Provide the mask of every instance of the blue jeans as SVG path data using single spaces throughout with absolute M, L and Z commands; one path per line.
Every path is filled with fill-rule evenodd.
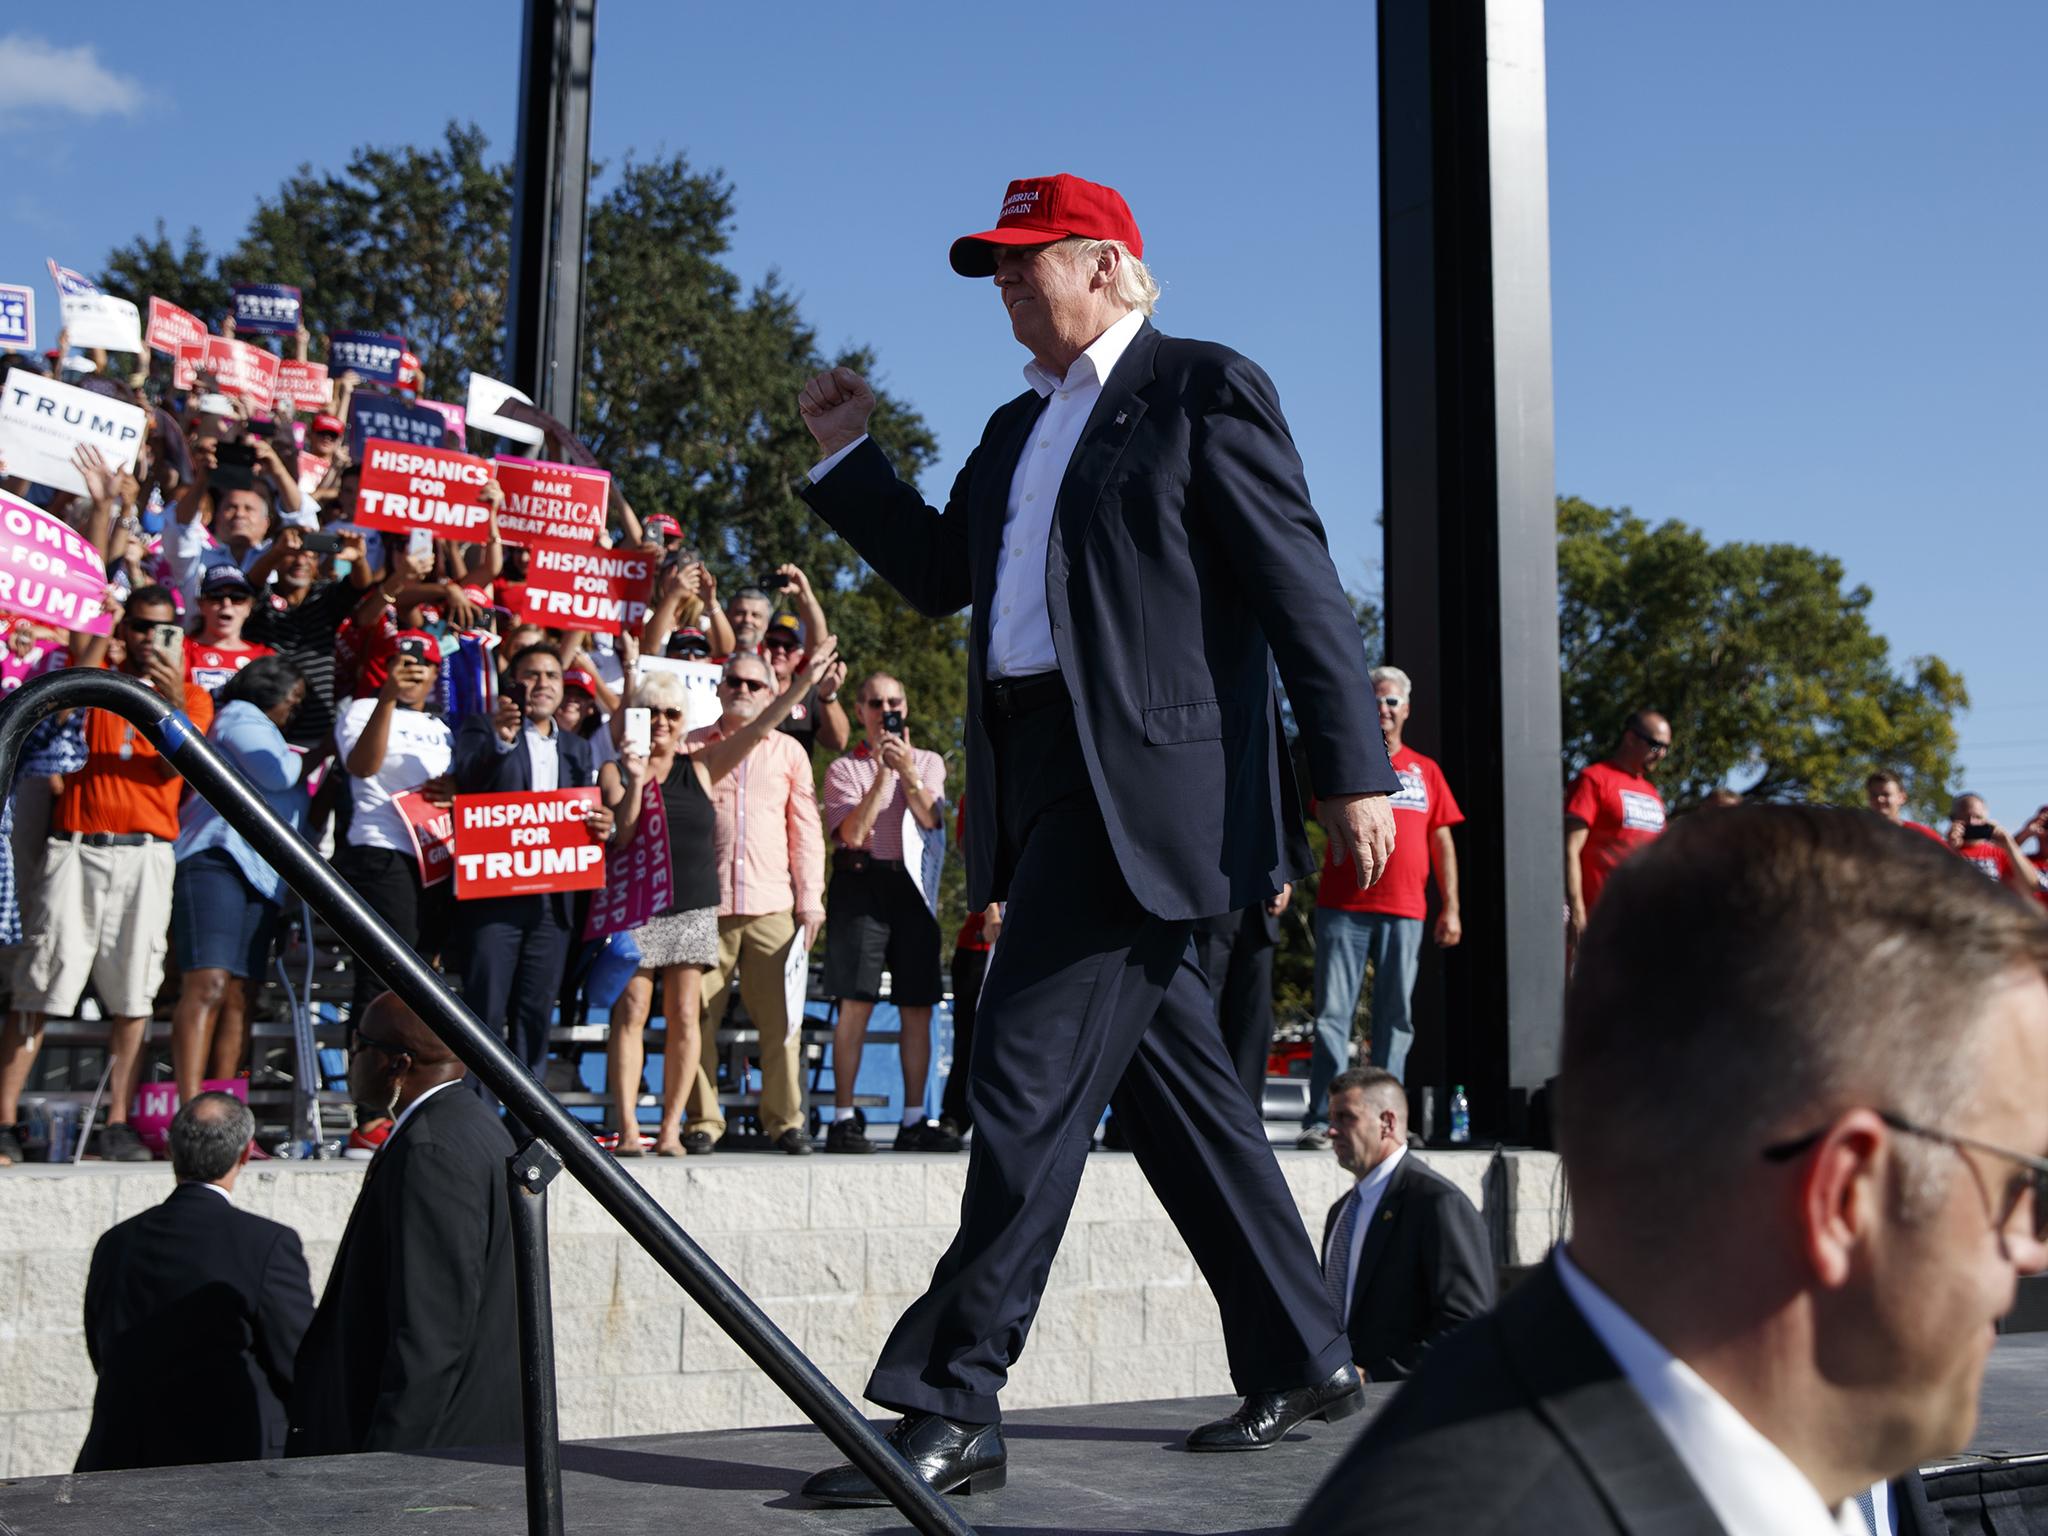
M 1329 1084 L 1349 1065 L 1351 1029 L 1368 960 L 1375 973 L 1370 1061 L 1401 1078 L 1413 1039 L 1410 1002 L 1419 961 L 1423 926 L 1421 919 L 1319 908 L 1315 912 L 1315 1039 L 1311 1065 L 1309 1107 L 1303 1123 L 1309 1131 L 1327 1125 Z

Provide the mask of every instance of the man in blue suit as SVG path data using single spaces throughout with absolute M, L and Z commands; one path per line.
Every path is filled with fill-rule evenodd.
M 1357 1378 L 1295 1206 L 1225 1052 L 1189 940 L 1193 920 L 1265 902 L 1310 864 L 1269 676 L 1276 658 L 1304 743 L 1322 818 L 1367 885 L 1383 871 L 1394 837 L 1386 796 L 1398 789 L 1374 717 L 1363 649 L 1270 382 L 1253 363 L 1224 347 L 1163 336 L 1147 320 L 1157 294 L 1130 209 L 1113 189 L 1061 175 L 1012 183 L 996 227 L 953 244 L 955 271 L 993 279 L 1017 339 L 1031 352 L 1026 391 L 994 414 L 940 514 L 898 478 L 865 430 L 876 399 L 857 373 L 836 368 L 804 386 L 799 410 L 826 455 L 805 495 L 814 508 L 920 611 L 938 616 L 972 604 L 968 726 L 968 904 L 1009 903 L 980 1001 L 967 1092 L 976 1125 L 959 1234 L 884 1348 L 865 1394 L 906 1414 L 891 1437 L 936 1489 L 954 1493 L 1000 1486 L 1006 1473 L 997 1397 L 1028 1331 L 1106 1103 L 1218 1298 L 1240 1410 L 1188 1437 L 1192 1450 L 1261 1450 L 1305 1419 L 1342 1417 L 1361 1406 Z M 812 1477 L 804 1492 L 821 1503 L 882 1503 L 868 1479 L 847 1466 Z
M 456 951 L 463 957 L 463 998 L 479 1018 L 492 1025 L 504 1020 L 511 1048 L 540 1079 L 547 1059 L 550 1017 L 575 940 L 573 896 L 557 893 L 462 901 L 456 905 Z M 591 747 L 581 736 L 557 728 L 554 716 L 563 694 L 563 673 L 555 651 L 535 643 L 512 657 L 494 714 L 466 715 L 457 731 L 452 770 L 457 794 L 545 791 L 590 786 L 596 782 Z M 612 810 L 601 806 L 590 812 L 590 829 L 602 840 L 612 833 Z

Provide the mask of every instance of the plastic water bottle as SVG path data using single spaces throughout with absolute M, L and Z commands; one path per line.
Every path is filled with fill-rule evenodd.
M 1466 1092 L 1462 1085 L 1456 1085 L 1451 1102 L 1449 1140 L 1455 1144 L 1469 1143 L 1471 1139 L 1470 1110 Z

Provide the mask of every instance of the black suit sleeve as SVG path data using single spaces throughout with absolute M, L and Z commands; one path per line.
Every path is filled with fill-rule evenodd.
M 271 1247 L 265 1261 L 255 1321 L 254 1355 L 280 1401 L 290 1403 L 296 1355 L 315 1311 L 308 1269 L 297 1232 L 285 1227 Z
M 105 1292 L 114 1263 L 108 1249 L 114 1233 L 103 1234 L 96 1244 L 90 1264 L 83 1300 L 83 1322 L 85 1342 L 89 1357 L 96 1373 L 102 1368 L 97 1349 L 99 1316 L 104 1306 Z
M 412 1148 L 401 1165 L 383 1171 L 403 1176 L 404 1190 L 392 1203 L 393 1229 L 388 1235 L 390 1272 L 387 1279 L 388 1337 L 378 1389 L 362 1451 L 403 1449 L 432 1443 L 468 1363 L 475 1320 L 483 1310 L 489 1215 L 479 1205 L 477 1185 L 461 1168 L 462 1159 L 447 1149 L 429 1144 Z
M 943 617 L 967 606 L 973 596 L 967 535 L 966 493 L 980 448 L 973 453 L 957 477 L 943 513 L 925 503 L 918 490 L 902 482 L 871 437 L 858 445 L 820 481 L 803 489 L 804 498 L 914 608 L 928 617 Z
M 1373 1380 L 1404 1378 L 1414 1373 L 1431 1344 L 1471 1320 L 1491 1310 L 1495 1300 L 1495 1275 L 1490 1243 L 1481 1216 L 1456 1188 L 1429 1189 L 1425 1186 L 1409 1196 L 1413 1215 L 1424 1218 L 1416 1224 L 1421 1282 L 1427 1294 L 1423 1323 L 1417 1337 L 1392 1355 L 1365 1363 Z
M 489 793 L 505 790 L 503 759 L 512 755 L 499 749 L 499 741 L 488 717 L 481 714 L 472 714 L 464 717 L 458 728 L 454 745 L 451 770 L 458 793 Z
M 1372 690 L 1355 617 L 1350 610 L 1273 387 L 1261 369 L 1233 353 L 1220 364 L 1213 388 L 1199 408 L 1193 434 L 1190 494 L 1229 554 L 1234 579 L 1255 613 L 1277 662 L 1308 758 L 1311 783 L 1315 794 L 1392 793 L 1399 789 L 1370 703 Z

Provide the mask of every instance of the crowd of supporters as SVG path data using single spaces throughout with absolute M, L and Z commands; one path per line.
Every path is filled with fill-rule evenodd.
M 440 969 L 538 1077 L 547 1072 L 552 1024 L 585 1017 L 595 952 L 631 977 L 611 1003 L 608 1064 L 619 1155 L 708 1153 L 725 1131 L 716 1034 L 736 989 L 758 1034 L 758 1120 L 768 1142 L 794 1154 L 813 1149 L 789 970 L 824 928 L 827 865 L 856 892 L 832 964 L 848 981 L 843 1061 L 855 1063 L 886 964 L 915 991 L 903 1053 L 917 1067 L 902 1145 L 959 1147 L 921 1113 L 939 961 L 935 881 L 920 857 L 943 849 L 944 764 L 909 740 L 900 685 L 882 675 L 859 685 L 863 733 L 849 720 L 848 673 L 808 574 L 790 563 L 721 599 L 717 578 L 667 513 L 640 517 L 613 486 L 599 548 L 643 550 L 657 574 L 643 613 L 594 631 L 543 627 L 521 616 L 530 550 L 499 530 L 506 495 L 494 480 L 481 491 L 492 518 L 480 542 L 412 536 L 358 525 L 361 434 L 351 452 L 351 405 L 382 397 L 409 407 L 425 382 L 409 354 L 387 385 L 338 370 L 325 401 L 254 400 L 200 370 L 181 391 L 164 357 L 124 378 L 119 357 L 71 350 L 3 363 L 144 408 L 147 442 L 125 468 L 86 446 L 75 457 L 83 494 L 0 472 L 0 489 L 66 522 L 104 559 L 110 634 L 7 620 L 0 690 L 67 666 L 116 668 L 155 690 L 184 713 L 401 937 Z M 0 1051 L 0 1165 L 24 1161 L 22 1103 L 49 1018 L 70 1016 L 89 995 L 105 1018 L 109 1072 L 87 1155 L 138 1161 L 153 1155 L 130 1124 L 153 1015 L 171 1012 L 171 1069 L 182 1101 L 249 1070 L 249 1015 L 295 903 L 272 868 L 117 715 L 89 709 L 51 719 L 30 742 L 0 851 L 0 971 L 11 991 Z M 456 899 L 455 884 L 424 855 L 409 808 L 450 806 L 457 795 L 596 788 L 586 825 L 614 858 L 644 837 L 667 840 L 667 907 L 625 933 L 588 935 L 589 892 Z M 646 1027 L 657 1014 L 667 1028 L 660 1116 L 650 1136 L 640 1126 Z M 690 692 L 656 657 L 716 666 L 716 705 Z M 834 1150 L 867 1150 L 847 1068 Z M 551 421 L 530 457 L 573 461 L 585 450 Z M 385 982 L 358 962 L 346 1008 L 360 1017 Z M 387 1130 L 360 1110 L 349 1149 L 368 1156 Z M 862 791 L 819 814 L 818 777 Z M 443 447 L 487 453 L 491 439 L 466 441 L 453 421 Z

